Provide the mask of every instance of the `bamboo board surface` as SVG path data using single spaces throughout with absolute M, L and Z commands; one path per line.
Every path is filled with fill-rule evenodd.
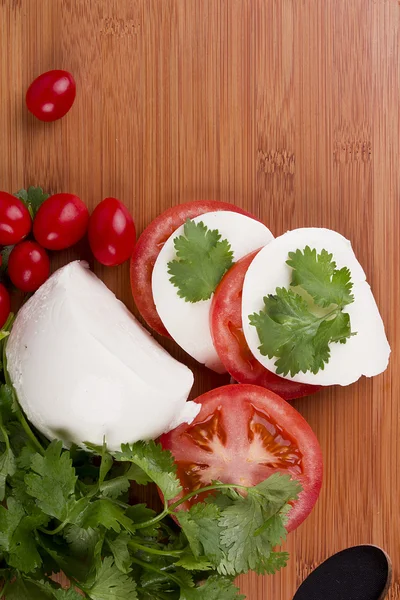
M 292 556 L 288 567 L 275 577 L 244 576 L 239 584 L 249 600 L 291 600 L 298 585 L 311 569 L 333 552 L 356 543 L 382 544 L 394 562 L 394 582 L 389 599 L 400 600 L 400 449 L 398 352 L 400 339 L 399 301 L 400 103 L 400 2 L 396 0 L 0 0 L 0 188 L 11 192 L 28 185 L 41 185 L 50 192 L 65 191 L 75 192 L 92 207 L 107 195 L 120 197 L 133 211 L 139 230 L 169 205 L 207 197 L 237 203 L 262 218 L 276 235 L 298 226 L 331 226 L 351 239 L 370 281 L 385 322 L 393 351 L 391 367 L 385 375 L 342 389 L 330 389 L 294 404 L 311 423 L 322 445 L 325 462 L 325 480 L 319 503 L 308 521 L 289 537 L 286 546 Z M 75 75 L 78 87 L 76 104 L 66 118 L 50 125 L 37 122 L 24 108 L 24 94 L 31 79 L 50 68 L 66 68 Z M 95 270 L 133 311 L 128 264 L 114 270 L 95 266 Z M 196 394 L 228 381 L 193 364 L 171 343 L 164 344 L 196 372 Z M 84 243 L 80 248 L 55 258 L 55 266 L 88 253 Z

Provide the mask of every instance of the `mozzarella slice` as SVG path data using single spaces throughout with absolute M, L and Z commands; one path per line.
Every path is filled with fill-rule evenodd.
M 247 271 L 243 287 L 242 308 L 243 328 L 248 345 L 257 360 L 269 370 L 275 372 L 275 358 L 270 359 L 259 352 L 260 342 L 256 328 L 249 323 L 249 315 L 262 310 L 264 306 L 263 297 L 269 294 L 274 294 L 277 287 L 290 287 L 292 269 L 286 263 L 290 251 L 303 250 L 307 245 L 319 253 L 323 248 L 332 253 L 338 269 L 345 267 L 350 268 L 355 301 L 343 310 L 350 315 L 351 329 L 358 334 L 348 340 L 345 344 L 334 343 L 330 345 L 331 355 L 329 362 L 316 375 L 310 372 L 300 373 L 293 377 L 288 376 L 284 378 L 303 383 L 321 385 L 348 385 L 359 379 L 363 374 L 369 377 L 379 374 L 387 368 L 390 352 L 390 348 L 386 337 L 383 323 L 365 274 L 352 249 L 351 243 L 337 232 L 320 228 L 303 228 L 288 232 L 277 238 L 258 253 Z
M 102 445 L 104 436 L 109 449 L 117 451 L 122 443 L 154 438 L 183 422 L 191 422 L 200 409 L 195 403 L 186 401 L 193 383 L 193 374 L 188 368 L 175 360 L 145 331 L 128 310 L 102 282 L 82 262 L 73 262 L 56 272 L 19 311 L 6 347 L 8 370 L 22 407 L 28 418 L 46 437 L 62 439 L 65 444 L 89 442 Z
M 211 300 L 190 303 L 179 297 L 177 288 L 170 282 L 170 276 L 168 272 L 168 263 L 176 258 L 174 243 L 175 238 L 184 234 L 184 226 L 180 226 L 168 239 L 161 250 L 154 266 L 152 277 L 152 286 L 153 296 L 157 311 L 164 325 L 172 337 L 188 354 L 211 369 L 219 373 L 227 372 L 217 354 L 212 341 L 209 325 L 209 315 Z M 221 239 L 227 239 L 230 243 L 236 261 L 252 251 L 268 244 L 273 238 L 271 232 L 260 222 L 241 214 L 228 211 L 219 211 L 206 213 L 192 220 L 197 223 L 202 222 L 211 230 L 217 229 L 221 235 Z

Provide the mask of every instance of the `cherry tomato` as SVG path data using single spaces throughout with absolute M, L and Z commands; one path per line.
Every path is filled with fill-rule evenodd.
M 183 490 L 171 503 L 192 491 L 208 485 L 215 480 L 249 486 L 256 485 L 276 472 L 287 473 L 300 482 L 303 489 L 289 514 L 288 531 L 292 531 L 301 524 L 310 513 L 318 498 L 321 487 L 323 467 L 321 448 L 315 435 L 305 419 L 287 402 L 272 392 L 258 386 L 241 384 L 220 387 L 198 397 L 195 401 L 201 405 L 200 412 L 191 424 L 185 423 L 160 438 L 161 445 L 172 452 L 177 466 L 177 471 Z M 204 500 L 203 493 L 180 505 L 179 509 L 189 509 L 192 504 Z
M 2 328 L 6 322 L 10 313 L 11 307 L 10 296 L 8 291 L 3 284 L 0 283 L 0 328 Z
M 80 198 L 72 194 L 64 193 L 52 195 L 40 207 L 36 215 L 33 226 L 33 231 L 35 238 L 40 245 L 50 250 L 61 250 L 74 245 L 85 235 L 88 226 L 89 218 L 89 213 L 87 208 Z
M 40 245 L 33 241 L 25 241 L 14 247 L 9 257 L 8 266 L 8 274 L 13 284 L 19 289 L 25 292 L 31 292 L 35 291 L 48 279 L 50 272 L 50 260 L 45 250 Z
M 113 198 L 106 198 L 97 206 L 90 217 L 88 234 L 91 249 L 96 259 L 102 264 L 108 266 L 116 266 L 123 263 L 131 257 L 136 240 L 136 231 L 134 222 L 130 213 L 123 203 L 117 199 Z
M 153 220 L 143 232 L 139 238 L 133 253 L 131 263 L 131 287 L 136 306 L 148 325 L 158 333 L 166 337 L 171 337 L 162 322 L 156 310 L 152 292 L 152 273 L 155 262 L 163 245 L 173 232 L 188 220 L 203 214 L 222 210 L 240 213 L 254 218 L 251 214 L 240 208 L 229 203 L 213 201 L 194 201 L 170 208 Z
M 24 203 L 18 198 L 6 192 L 0 192 L 0 245 L 5 246 L 17 244 L 25 238 L 31 230 L 32 222 L 30 214 Z
M 74 102 L 76 94 L 76 86 L 74 78 L 69 72 L 62 70 L 51 70 L 40 75 L 32 82 L 27 91 L 26 96 L 26 102 L 28 110 L 41 121 L 49 122 L 57 120 L 65 116 L 71 108 Z
M 213 297 L 210 312 L 210 329 L 214 345 L 221 361 L 232 377 L 240 383 L 254 384 L 266 387 L 286 400 L 307 396 L 318 391 L 321 387 L 299 383 L 285 379 L 268 370 L 254 357 L 249 348 L 242 329 L 242 290 L 246 272 L 253 259 L 258 251 L 251 253 L 240 260 L 227 272 L 219 284 Z

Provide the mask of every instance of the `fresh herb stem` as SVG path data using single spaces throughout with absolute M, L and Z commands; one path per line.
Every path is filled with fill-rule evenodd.
M 180 579 L 171 574 L 156 568 L 150 564 L 146 562 L 136 558 L 132 558 L 132 562 L 140 566 L 145 569 L 167 577 L 173 581 L 180 587 L 182 583 Z
M 165 507 L 163 511 L 158 515 L 151 520 L 134 525 L 135 530 L 149 527 L 157 523 L 161 520 L 167 516 L 172 515 L 175 509 L 183 503 L 195 496 L 205 492 L 210 491 L 225 489 L 229 489 L 233 488 L 246 490 L 249 488 L 243 485 L 233 484 L 213 484 L 215 485 L 210 485 L 191 492 L 186 495 L 168 507 Z
M 5 428 L 3 427 L 5 426 L 1 426 L 0 429 L 1 432 L 4 438 L 4 442 L 6 446 L 6 448 L 9 452 L 10 448 L 9 437 Z
M 17 417 L 20 422 L 22 427 L 24 431 L 35 447 L 41 455 L 44 455 L 45 451 L 42 445 L 32 431 L 21 410 L 19 409 L 17 412 Z
M 16 412 L 17 417 L 25 433 L 39 453 L 43 456 L 45 451 L 42 445 L 32 431 L 25 417 L 20 408 L 16 398 L 15 393 L 7 368 L 7 360 L 6 353 L 7 339 L 3 345 L 3 367 L 4 377 L 7 385 L 9 385 L 12 389 L 14 396 L 15 403 L 18 408 Z M 10 323 L 10 327 L 14 319 L 14 315 L 9 317 Z
M 132 540 L 128 542 L 129 547 L 135 550 L 139 550 L 151 554 L 162 556 L 180 557 L 184 552 L 184 550 L 178 550 L 174 551 L 172 550 L 164 551 L 149 547 L 150 546 L 144 546 Z
M 69 522 L 68 518 L 67 520 L 63 521 L 58 527 L 53 530 L 49 530 L 45 528 L 39 528 L 42 533 L 53 536 L 58 534 L 67 526 Z
M 157 523 L 170 514 L 169 510 L 166 506 L 163 511 L 160 514 L 153 518 L 147 521 L 139 523 L 140 524 L 134 524 L 134 528 L 135 530 L 150 527 Z

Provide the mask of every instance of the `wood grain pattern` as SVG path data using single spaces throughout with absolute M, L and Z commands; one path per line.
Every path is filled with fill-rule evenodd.
M 400 2 L 391 0 L 0 0 L 0 189 L 11 191 L 35 183 L 51 191 L 75 191 L 92 207 L 106 195 L 115 195 L 130 205 L 140 230 L 166 206 L 204 197 L 236 202 L 262 217 L 276 235 L 296 226 L 317 225 L 335 228 L 350 238 L 365 268 L 385 320 L 394 355 L 387 374 L 343 389 L 331 389 L 295 404 L 312 425 L 321 442 L 325 459 L 325 480 L 321 498 L 310 519 L 286 541 L 292 558 L 287 569 L 274 577 L 241 576 L 240 587 L 250 600 L 290 600 L 299 584 L 315 565 L 337 550 L 359 542 L 383 545 L 394 561 L 394 583 L 388 598 L 400 600 L 400 533 L 399 404 L 400 380 L 396 366 L 400 339 L 399 299 L 400 103 Z M 24 92 L 33 77 L 50 68 L 68 68 L 77 77 L 78 93 L 74 108 L 65 119 L 50 125 L 37 122 L 24 108 Z M 133 311 L 127 265 L 114 270 L 94 265 L 95 270 Z M 188 360 L 196 375 L 195 394 L 227 381 L 211 374 Z M 88 256 L 86 244 L 54 259 L 55 267 L 77 256 Z M 176 357 L 187 360 L 172 342 L 164 344 Z

